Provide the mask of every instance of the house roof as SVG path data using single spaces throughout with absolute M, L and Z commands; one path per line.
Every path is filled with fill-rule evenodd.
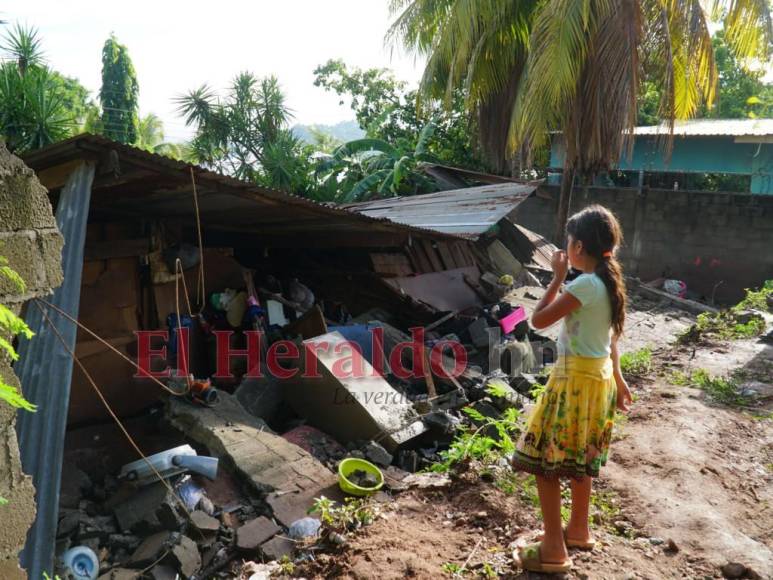
M 390 198 L 341 206 L 351 211 L 374 218 L 385 219 L 410 226 L 445 234 L 474 239 L 480 236 L 511 212 L 536 189 L 536 185 L 514 183 L 498 184 L 439 192 L 430 194 Z
M 205 232 L 236 236 L 260 237 L 267 246 L 286 247 L 310 245 L 321 246 L 401 246 L 410 236 L 432 238 L 453 236 L 433 230 L 424 230 L 410 224 L 394 223 L 383 217 L 368 215 L 326 205 L 279 190 L 263 187 L 193 165 L 122 144 L 100 136 L 83 134 L 22 156 L 55 197 L 76 164 L 84 160 L 93 160 L 98 166 L 92 190 L 91 215 L 105 219 L 150 217 L 179 220 L 186 225 L 196 225 L 191 174 L 195 176 L 201 219 Z
M 773 136 L 773 118 L 762 118 L 760 119 L 693 119 L 674 122 L 674 136 L 731 136 L 735 137 L 752 136 Z M 666 122 L 659 125 L 635 127 L 634 135 L 668 135 L 670 128 Z

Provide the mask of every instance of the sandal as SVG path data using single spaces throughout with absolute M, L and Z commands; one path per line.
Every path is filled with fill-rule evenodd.
M 575 548 L 586 551 L 593 551 L 597 543 L 595 539 L 590 539 L 586 541 L 580 540 L 574 540 L 567 537 L 564 532 L 565 543 L 568 548 Z
M 520 563 L 521 568 L 528 571 L 547 573 L 565 573 L 571 570 L 573 566 L 571 559 L 567 559 L 562 563 L 547 563 L 542 561 L 541 556 L 541 543 L 535 543 L 526 546 L 518 551 L 517 557 Z
M 595 549 L 597 543 L 595 539 L 590 539 L 586 541 L 580 540 L 576 540 L 568 538 L 566 534 L 567 534 L 566 529 L 563 530 L 564 540 L 567 548 L 574 548 L 579 549 L 585 551 L 591 551 Z M 544 533 L 537 538 L 540 542 L 544 537 Z

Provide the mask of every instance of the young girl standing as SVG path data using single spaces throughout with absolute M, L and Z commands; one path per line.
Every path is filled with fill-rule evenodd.
M 625 412 L 631 402 L 630 391 L 621 373 L 617 343 L 624 327 L 626 295 L 621 268 L 614 255 L 622 240 L 621 228 L 615 216 L 603 206 L 593 205 L 572 216 L 567 223 L 567 251 L 557 251 L 552 258 L 553 279 L 532 317 L 532 325 L 539 330 L 563 319 L 558 342 L 558 356 L 545 390 L 530 414 L 513 459 L 513 467 L 536 475 L 544 525 L 544 534 L 540 543 L 528 546 L 519 552 L 522 567 L 527 570 L 546 572 L 567 572 L 572 566 L 566 546 L 592 550 L 595 543 L 589 531 L 589 507 L 592 477 L 598 476 L 600 467 L 606 463 L 616 408 Z M 571 478 L 571 516 L 566 529 L 562 530 L 560 477 Z M 583 272 L 560 292 L 570 265 Z

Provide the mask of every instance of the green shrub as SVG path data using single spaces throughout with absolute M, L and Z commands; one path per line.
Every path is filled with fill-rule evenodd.
M 650 372 L 652 368 L 652 352 L 649 347 L 645 347 L 632 352 L 627 352 L 621 355 L 620 360 L 620 366 L 623 373 L 627 375 L 644 376 Z

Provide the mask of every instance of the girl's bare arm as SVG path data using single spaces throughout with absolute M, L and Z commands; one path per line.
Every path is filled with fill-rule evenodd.
M 611 350 L 610 355 L 613 365 L 613 369 L 614 377 L 617 388 L 617 408 L 621 411 L 627 411 L 632 401 L 632 396 L 629 388 L 621 370 L 618 343 L 618 336 L 614 335 L 611 342 L 610 348 Z

